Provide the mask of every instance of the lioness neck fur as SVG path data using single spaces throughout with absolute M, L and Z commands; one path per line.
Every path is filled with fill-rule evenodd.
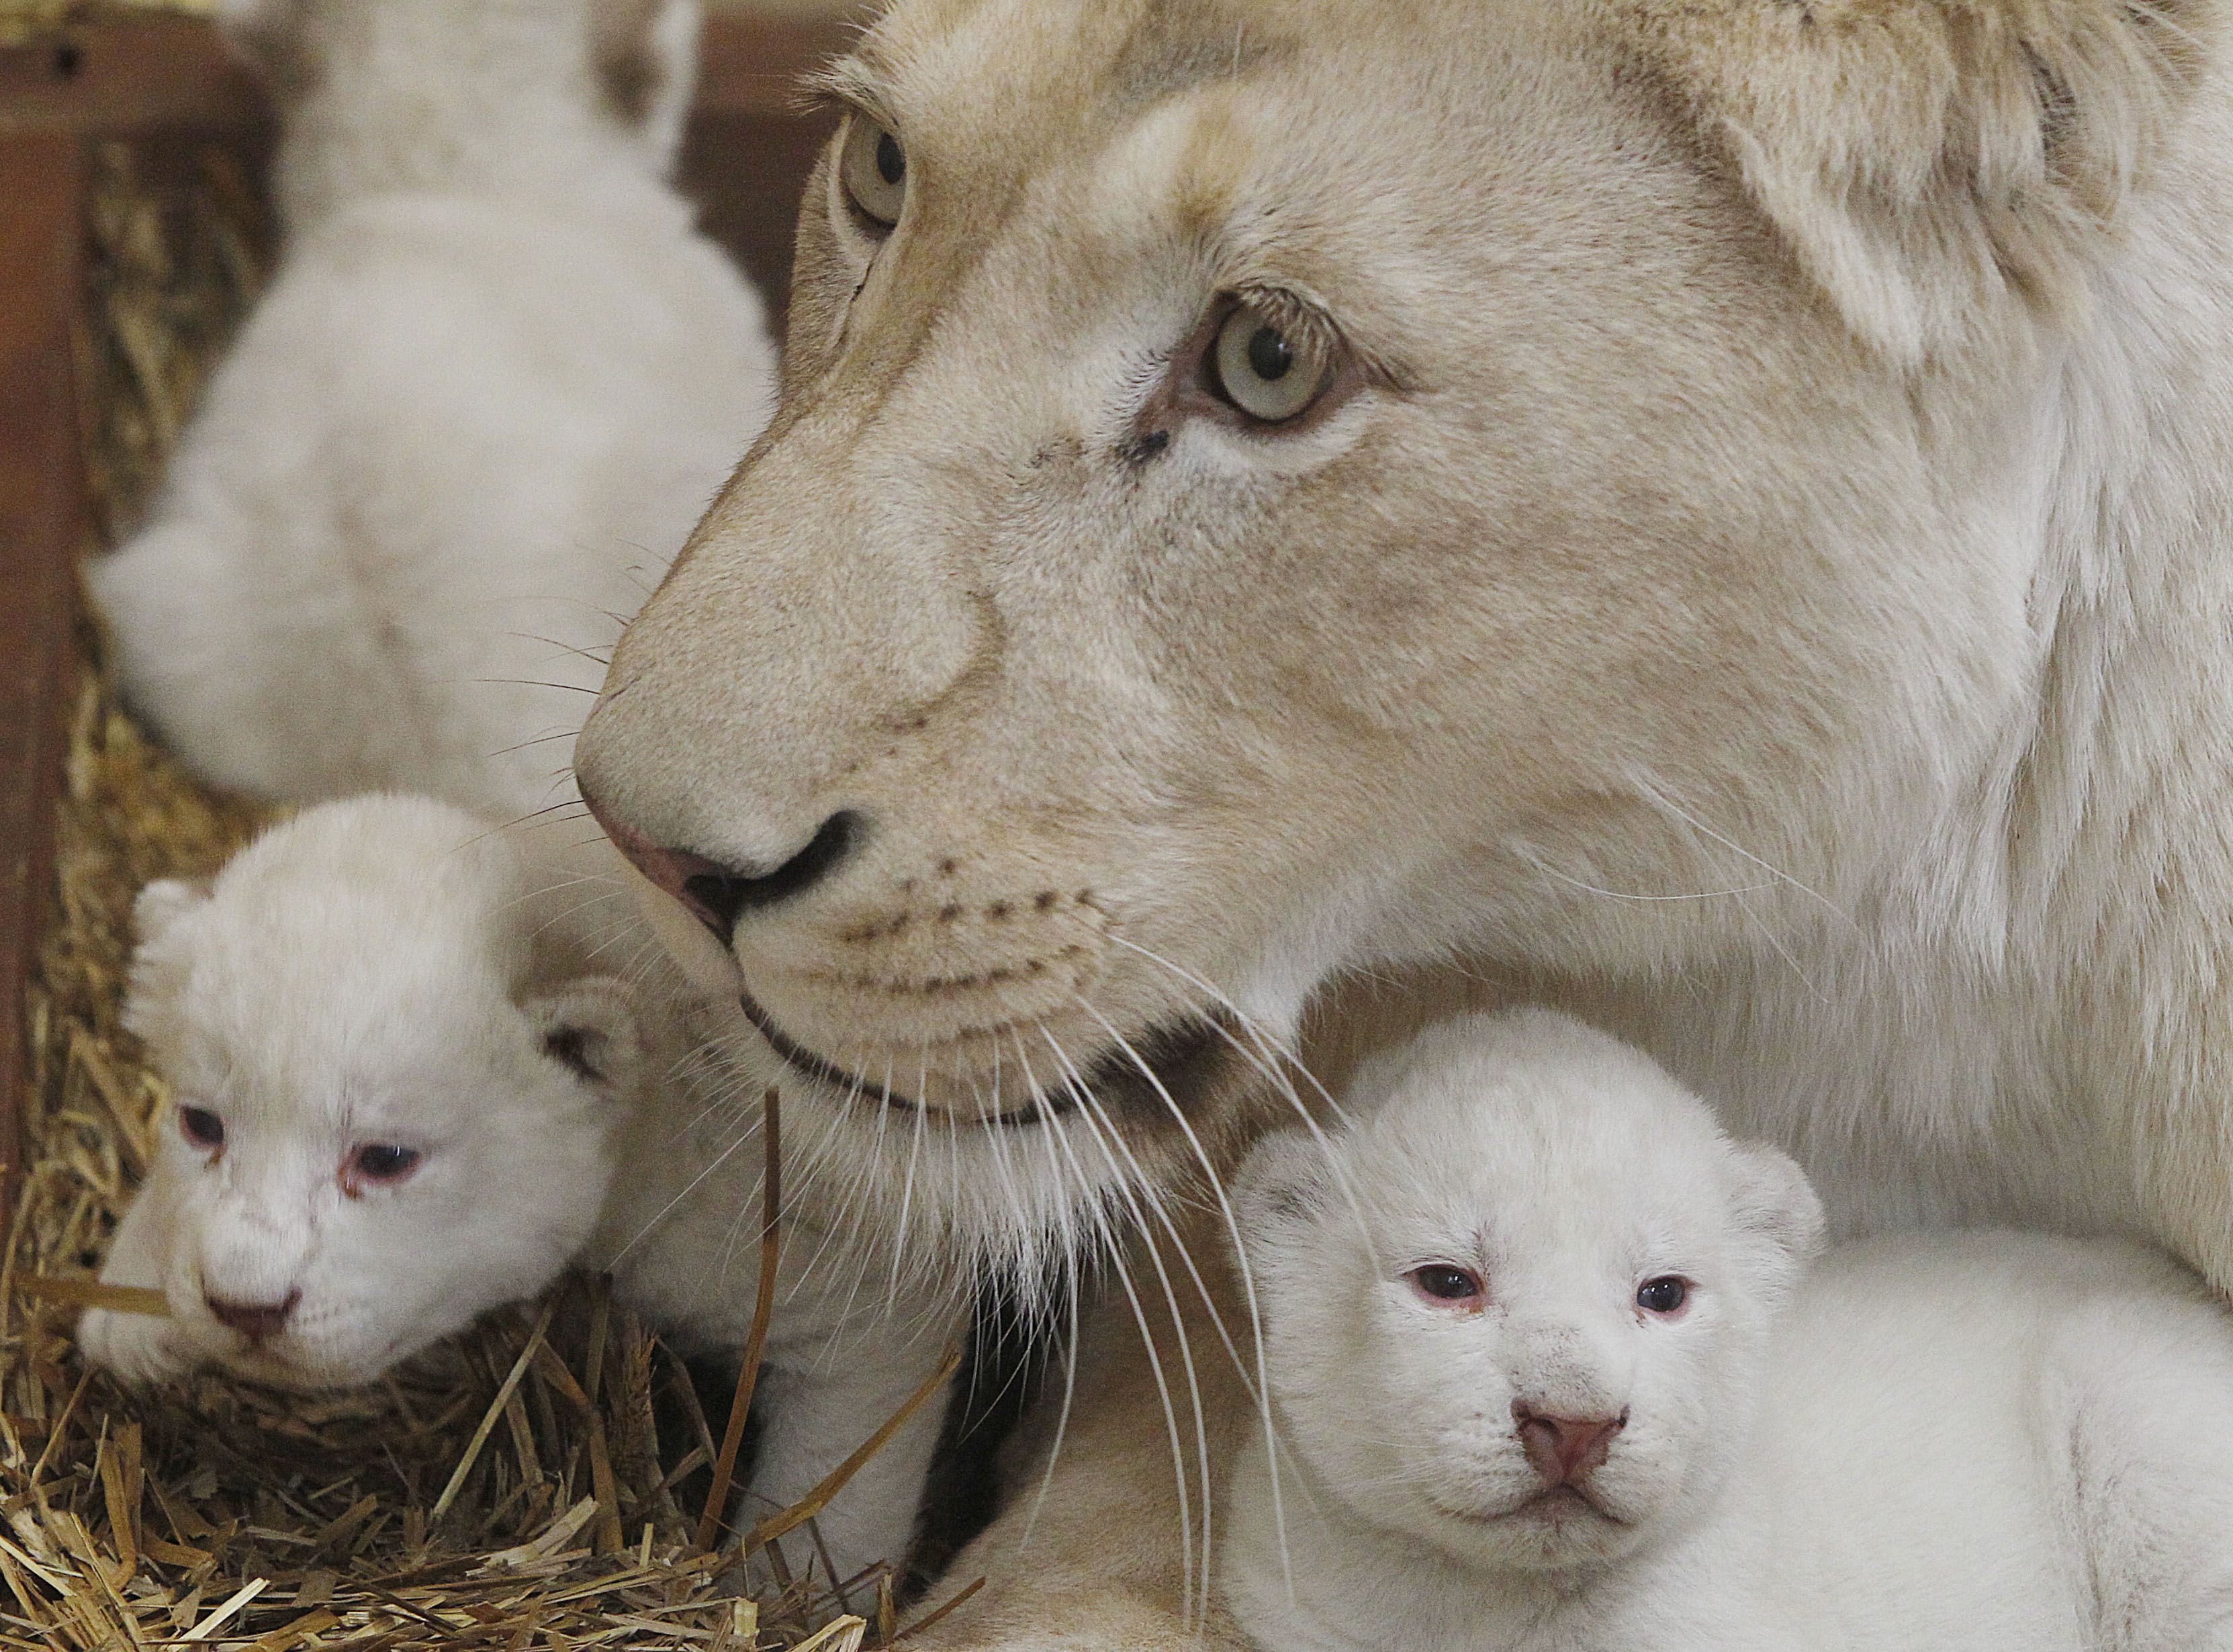
M 1841 1230 L 1963 1217 L 2146 1235 L 2233 1286 L 2233 839 L 2222 797 L 2232 751 L 2233 85 L 2217 0 L 1416 0 L 1369 7 L 1326 0 L 904 0 L 833 80 L 858 109 L 807 195 L 781 408 L 624 643 L 578 756 L 584 787 L 617 827 L 752 875 L 784 862 L 842 814 L 864 826 L 811 884 L 737 914 L 726 958 L 700 948 L 801 1051 L 936 1109 L 956 1145 L 922 1187 L 960 1232 L 1086 1209 L 1111 1182 L 1169 1182 L 1261 1128 L 1264 1086 L 1208 1082 L 1202 1064 L 1244 1073 L 1242 1022 L 1286 1040 L 1316 991 L 1344 972 L 1451 957 L 1613 1026 L 1808 1167 Z M 1238 303 L 1324 318 L 1341 366 L 1322 403 L 1286 426 L 1253 425 L 1215 396 L 1203 348 Z M 1030 1127 L 1055 1143 L 976 1128 L 977 1096 L 1061 1098 L 1068 1074 L 1101 1084 L 1130 1044 L 1208 1019 L 1195 1068 L 1110 1097 L 1107 1119 Z M 1039 1558 L 975 1624 L 1084 1623 L 1110 1594 Z M 897 1179 L 907 1134 L 833 1093 L 850 1152 Z M 1102 1531 L 1052 1500 L 1040 1545 Z M 1175 1560 L 1141 1565 L 1143 1600 L 1176 1585 Z M 895 141 L 839 165 L 863 120 Z

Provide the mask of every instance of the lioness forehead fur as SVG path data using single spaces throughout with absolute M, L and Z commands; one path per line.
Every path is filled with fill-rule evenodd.
M 863 828 L 828 876 L 738 922 L 726 970 L 797 1048 L 837 1069 L 829 1137 L 967 1229 L 1105 1207 L 1112 1183 L 1165 1180 L 1249 1133 L 1241 1092 L 1320 987 L 1351 972 L 1448 959 L 1610 1022 L 1807 1163 L 1843 1223 L 1964 1215 L 2142 1229 L 2233 1281 L 2220 986 L 2227 906 L 2227 468 L 2233 460 L 2233 103 L 2208 0 L 1501 0 L 1501 4 L 928 0 L 895 8 L 831 84 L 905 148 L 905 206 L 886 236 L 849 205 L 834 146 L 805 201 L 782 410 L 623 643 L 579 760 L 601 810 L 649 840 L 750 871 L 778 865 L 840 813 Z M 1336 387 L 1291 427 L 1252 427 L 1206 405 L 1195 367 L 1206 328 L 1235 301 L 1324 319 L 1342 341 Z M 1051 1128 L 978 1122 L 1092 1090 Z M 954 1136 L 917 1181 L 907 1144 L 927 1127 Z

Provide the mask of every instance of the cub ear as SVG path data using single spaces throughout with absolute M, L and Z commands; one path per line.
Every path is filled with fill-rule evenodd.
M 528 996 L 520 1005 L 535 1026 L 543 1053 L 608 1096 L 616 1099 L 633 1094 L 648 1058 L 635 994 L 626 983 L 615 977 L 591 977 Z
M 122 1021 L 127 1031 L 153 1047 L 166 1044 L 177 1004 L 192 971 L 191 950 L 173 944 L 183 922 L 210 901 L 212 881 L 160 879 L 145 885 L 133 901 L 133 920 L 137 943 L 131 960 Z
M 158 946 L 182 918 L 208 902 L 212 885 L 210 880 L 157 879 L 142 887 L 133 902 L 133 920 L 136 940 L 141 947 Z
M 696 82 L 698 44 L 702 20 L 700 0 L 591 0 L 589 16 L 590 68 L 605 112 L 622 127 L 644 133 L 660 166 L 670 166 L 680 142 L 682 123 Z
M 2123 203 L 2141 185 L 2203 71 L 2214 0 L 1621 0 L 1647 57 L 1689 101 L 1711 137 L 1728 145 L 1759 205 L 1859 336 L 1909 367 L 1960 348 L 2013 312 L 2060 318 L 2083 309 L 2091 265 L 2116 230 Z
M 1773 1263 L 1771 1285 L 1779 1298 L 1823 1247 L 1826 1225 L 1822 1204 L 1805 1174 L 1790 1156 L 1762 1143 L 1734 1143 L 1730 1148 L 1734 1171 L 1729 1201 L 1731 1216 L 1740 1232 L 1768 1252 Z
M 1269 1135 L 1258 1143 L 1230 1184 L 1237 1225 L 1251 1257 L 1286 1249 L 1342 1196 L 1325 1147 L 1305 1131 L 1289 1130 Z
M 283 103 L 298 99 L 314 83 L 316 60 L 309 37 L 308 0 L 218 0 L 216 14 L 220 35 L 235 55 L 257 70 L 277 99 Z

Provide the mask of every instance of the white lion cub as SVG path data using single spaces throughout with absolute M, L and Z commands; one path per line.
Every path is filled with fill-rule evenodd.
M 513 816 L 563 796 L 570 740 L 603 673 L 594 656 L 635 610 L 767 417 L 775 361 L 761 302 L 665 182 L 694 80 L 696 0 L 225 0 L 220 19 L 271 81 L 283 118 L 275 177 L 288 239 L 276 279 L 212 383 L 143 532 L 91 570 L 131 702 L 192 764 L 220 784 L 261 796 L 306 800 L 396 786 Z
M 746 1141 L 772 1057 L 737 1042 L 712 1094 L 676 1076 L 726 1024 L 677 990 L 630 926 L 633 905 L 620 888 L 531 864 L 477 817 L 426 799 L 378 796 L 320 806 L 269 832 L 229 863 L 207 892 L 166 881 L 146 889 L 127 1017 L 170 1080 L 177 1102 L 101 1277 L 164 1291 L 171 1317 L 86 1313 L 78 1337 L 89 1358 L 140 1380 L 212 1362 L 283 1385 L 362 1383 L 492 1307 L 539 1292 L 576 1259 L 614 1271 L 617 1291 L 683 1348 L 734 1351 L 745 1339 L 758 1286 L 759 1147 Z M 749 1513 L 788 1506 L 836 1467 L 934 1372 L 960 1320 L 958 1304 L 928 1299 L 889 1310 L 880 1288 L 857 1291 L 866 1254 L 807 1212 L 790 1223 L 761 1400 L 764 1431 Z M 928 1405 L 831 1504 L 818 1526 L 842 1580 L 879 1561 L 903 1562 L 943 1406 Z M 599 953 L 629 965 L 628 979 L 599 970 Z
M 1561 1017 L 1533 1013 L 1443 1024 L 1364 1074 L 1354 1099 L 1367 1115 L 1322 1148 L 1294 1136 L 1267 1141 L 1243 1175 L 1242 1232 L 1268 1317 L 1270 1376 L 1281 1442 L 1279 1506 L 1262 1441 L 1237 1471 L 1235 1529 L 1220 1564 L 1227 1603 L 1255 1641 L 1275 1652 L 2200 1652 L 2233 1648 L 2233 1320 L 2171 1262 L 2134 1247 L 2002 1232 L 1887 1239 L 1839 1249 L 1813 1266 L 1820 1206 L 1797 1166 L 1775 1150 L 1728 1141 L 1705 1109 L 1638 1052 Z

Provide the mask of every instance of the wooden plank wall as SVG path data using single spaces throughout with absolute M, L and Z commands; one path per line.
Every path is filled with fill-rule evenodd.
M 0 51 L 0 1234 L 22 1167 L 21 1102 L 27 1081 L 25 989 L 41 927 L 50 918 L 54 813 L 75 672 L 73 559 L 85 548 L 89 522 L 74 368 L 74 323 L 81 302 L 86 144 L 107 136 L 202 138 L 234 133 L 254 150 L 270 120 L 252 78 L 226 55 L 206 24 L 186 18 L 155 17 L 86 23 L 52 42 Z M 699 101 L 680 174 L 711 234 L 728 246 L 780 309 L 788 285 L 792 227 L 804 176 L 830 130 L 830 116 L 801 110 L 794 89 L 800 75 L 843 47 L 843 24 L 728 13 L 708 23 Z
M 73 367 L 72 331 L 78 300 L 84 159 L 81 145 L 64 133 L 28 133 L 0 136 L 0 1217 L 23 1162 L 20 1102 L 28 1063 L 24 1005 L 29 966 L 50 900 L 53 814 L 59 788 L 67 705 L 75 683 L 71 559 L 81 549 L 88 522 Z

